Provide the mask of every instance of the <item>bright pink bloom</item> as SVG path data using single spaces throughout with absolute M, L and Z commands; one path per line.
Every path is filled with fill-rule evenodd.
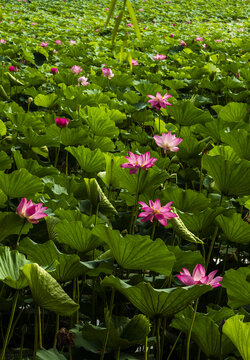
M 81 85 L 86 86 L 89 84 L 88 79 L 87 77 L 83 76 L 79 78 L 78 79 L 79 86 L 81 83 Z
M 38 220 L 47 216 L 48 216 L 44 211 L 45 209 L 46 211 L 47 207 L 42 207 L 43 205 L 42 203 L 34 204 L 33 203 L 31 199 L 28 203 L 26 198 L 22 198 L 22 199 L 16 210 L 16 212 L 20 217 L 25 218 L 31 223 L 36 224 L 38 223 Z
M 218 43 L 223 41 L 220 39 L 217 39 L 214 41 Z
M 173 26 L 175 27 L 176 25 L 174 22 Z
M 96 29 L 95 32 L 99 32 L 100 30 L 101 29 Z
M 54 42 L 58 45 L 61 45 L 61 40 L 57 40 Z
M 56 125 L 61 128 L 64 128 L 68 126 L 69 122 L 69 120 L 65 118 L 56 118 Z
M 133 24 L 132 23 L 128 23 L 127 26 L 129 27 L 133 27 Z
M 170 34 L 170 37 L 174 37 L 174 34 Z
M 156 95 L 157 96 L 150 95 L 146 95 L 152 99 L 148 101 L 151 105 L 153 109 L 155 106 L 158 111 L 161 107 L 162 108 L 164 109 L 167 105 L 169 106 L 173 105 L 165 100 L 172 97 L 172 95 L 168 95 L 167 92 L 163 97 L 158 91 Z
M 138 9 L 138 11 L 142 12 L 143 11 L 142 7 L 141 9 Z
M 187 24 L 191 24 L 191 21 L 188 21 Z
M 156 56 L 153 56 L 153 59 L 156 60 L 164 60 L 166 57 L 167 56 L 162 54 L 162 55 L 157 54 Z
M 105 8 L 106 11 L 109 11 L 109 8 Z
M 206 271 L 204 267 L 202 265 L 198 264 L 193 271 L 192 276 L 191 275 L 189 271 L 187 269 L 183 268 L 183 272 L 180 272 L 180 275 L 177 275 L 177 277 L 180 281 L 186 285 L 203 284 L 211 285 L 213 288 L 221 286 L 220 282 L 223 278 L 219 276 L 214 278 L 214 277 L 218 270 L 212 271 L 210 274 L 206 275 Z
M 71 39 L 69 43 L 71 45 L 75 45 L 76 43 L 77 42 Z
M 164 149 L 164 153 L 168 152 L 166 151 L 172 152 L 176 152 L 180 149 L 176 146 L 184 140 L 180 138 L 176 138 L 175 134 L 171 134 L 171 132 L 166 133 L 168 134 L 164 133 L 160 136 L 156 135 L 155 134 L 154 139 L 157 145 L 158 146 Z
M 203 38 L 202 37 L 198 37 L 194 40 L 202 42 L 203 40 Z
M 154 165 L 154 162 L 158 160 L 155 158 L 150 158 L 150 152 L 146 152 L 145 154 L 139 155 L 134 154 L 131 152 L 129 152 L 129 156 L 131 157 L 125 157 L 129 162 L 121 165 L 122 168 L 128 168 L 130 169 L 129 173 L 131 174 L 135 174 L 140 169 L 146 170 Z
M 102 68 L 102 72 L 104 76 L 105 77 L 106 77 L 110 80 L 113 76 L 114 78 L 114 75 L 111 68 L 108 68 L 108 69 L 104 67 Z
M 5 44 L 7 42 L 3 39 L 0 39 L 0 43 Z
M 131 62 L 133 66 L 138 66 L 139 64 L 137 60 L 132 59 Z
M 173 202 L 170 202 L 163 206 L 161 206 L 160 200 L 156 199 L 155 203 L 151 200 L 149 200 L 149 207 L 146 203 L 142 202 L 138 202 L 141 206 L 142 204 L 142 208 L 143 212 L 138 215 L 143 218 L 140 222 L 144 222 L 148 221 L 153 222 L 157 219 L 163 226 L 167 226 L 167 220 L 178 216 L 177 214 L 170 212 L 172 211 L 171 206 Z
M 71 72 L 74 74 L 78 74 L 82 71 L 84 70 L 79 66 L 75 65 L 71 68 Z
M 51 68 L 50 72 L 53 74 L 56 74 L 58 71 L 58 69 L 56 68 Z
M 47 47 L 47 43 L 45 42 L 41 42 L 40 46 L 43 47 Z
M 19 69 L 15 66 L 9 66 L 9 68 L 8 68 L 10 72 L 17 72 L 18 70 Z
M 179 45 L 181 46 L 185 46 L 186 48 L 187 45 L 182 39 Z

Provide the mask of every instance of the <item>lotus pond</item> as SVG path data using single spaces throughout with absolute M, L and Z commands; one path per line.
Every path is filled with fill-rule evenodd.
M 248 27 L 248 0 L 193 0 L 93 1 L 6 0 L 1 2 L 0 23 L 0 281 L 0 359 L 77 360 L 137 360 L 204 360 L 250 360 L 250 216 L 250 133 L 248 99 L 250 81 Z

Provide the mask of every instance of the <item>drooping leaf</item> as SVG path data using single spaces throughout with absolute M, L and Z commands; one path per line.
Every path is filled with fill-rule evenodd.
M 222 216 L 224 215 L 219 215 L 216 219 L 216 220 L 221 228 L 227 240 L 237 243 L 246 245 L 250 243 L 250 227 L 248 223 L 243 221 L 240 214 L 235 214 L 230 217 Z
M 152 270 L 167 276 L 170 275 L 175 259 L 174 255 L 168 249 L 161 239 L 157 239 L 156 241 L 152 241 L 149 236 L 129 235 L 122 237 L 119 231 L 110 229 L 106 227 L 97 227 L 92 231 L 100 240 L 102 240 L 108 244 L 114 257 L 120 266 L 125 269 L 146 270 Z
M 244 315 L 236 315 L 226 320 L 225 324 L 224 324 L 222 329 L 223 333 L 224 334 L 228 336 L 237 348 L 239 352 L 243 359 L 244 360 L 248 360 L 250 357 L 250 322 L 244 323 L 243 322 Z
M 141 36 L 140 31 L 136 17 L 133 7 L 130 1 L 128 0 L 126 0 L 126 4 L 131 20 L 135 30 L 135 33 L 137 37 L 141 42 L 142 40 Z
M 75 312 L 79 307 L 67 294 L 53 277 L 37 264 L 33 262 L 32 264 L 28 264 L 23 267 L 23 272 L 27 280 L 32 293 L 33 298 L 38 305 L 43 308 L 56 313 L 63 316 L 69 316 Z
M 127 297 L 131 303 L 143 313 L 148 316 L 151 317 L 157 316 L 168 317 L 180 311 L 184 308 L 191 302 L 212 289 L 211 285 L 195 285 L 183 287 L 164 289 L 154 289 L 149 283 L 141 282 L 135 286 L 131 286 L 119 279 L 112 276 L 105 278 L 102 282 L 102 286 L 106 286 L 113 287 Z
M 226 288 L 228 297 L 228 305 L 233 308 L 237 308 L 241 306 L 248 305 L 250 304 L 250 283 L 247 279 L 249 278 L 250 274 L 250 267 L 242 267 L 236 270 L 231 269 L 226 272 L 223 278 L 222 286 Z

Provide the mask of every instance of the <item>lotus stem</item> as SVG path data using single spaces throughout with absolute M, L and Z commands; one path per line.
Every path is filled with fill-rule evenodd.
M 12 325 L 16 308 L 17 303 L 19 294 L 19 290 L 17 290 L 14 297 L 14 301 L 12 307 L 11 313 L 8 325 L 4 340 L 3 345 L 2 351 L 1 355 L 0 360 L 4 360 L 5 358 L 5 354 L 8 343 L 8 341 Z
M 157 351 L 156 358 L 157 360 L 161 360 L 161 345 L 160 330 L 161 323 L 161 319 L 160 317 L 157 321 L 157 331 L 156 335 L 157 339 L 157 345 L 156 343 Z
M 180 334 L 179 332 L 178 336 L 175 341 L 173 347 L 172 347 L 170 352 L 166 360 L 170 360 L 170 358 L 173 352 L 174 351 L 177 344 L 182 333 L 182 331 L 180 331 Z
M 17 241 L 16 246 L 19 246 L 20 239 L 22 234 L 23 229 L 25 225 L 25 220 L 24 220 L 21 227 L 18 237 Z
M 60 149 L 61 141 L 61 137 L 62 129 L 60 129 L 59 138 L 59 148 L 57 149 L 55 161 L 54 166 L 56 169 L 57 167 L 59 157 Z
M 217 225 L 214 232 L 211 242 L 209 250 L 208 257 L 207 255 L 206 267 L 205 266 L 206 270 L 207 270 L 209 263 L 210 259 L 214 246 L 214 245 L 217 235 L 219 227 L 218 225 Z
M 38 324 L 37 317 L 37 313 L 35 310 L 34 315 L 34 342 L 33 359 L 34 360 L 36 360 L 36 354 L 38 346 Z
M 152 230 L 151 239 L 154 240 L 155 232 L 157 223 L 158 222 L 154 221 Z
M 139 191 L 141 170 L 139 167 L 137 182 L 136 187 L 136 191 L 134 207 L 131 219 L 129 233 L 134 234 L 134 230 L 136 219 L 137 214 L 137 210 L 139 195 Z
M 115 294 L 115 290 L 116 289 L 112 288 L 112 292 L 111 296 L 110 305 L 109 317 L 108 321 L 106 334 L 105 338 L 101 355 L 100 360 L 103 360 L 105 355 L 106 348 L 107 346 L 108 340 L 110 329 L 110 324 L 112 316 L 113 307 Z
M 165 333 L 167 322 L 167 318 L 165 317 L 163 321 L 162 337 L 161 346 L 161 354 L 163 355 L 164 353 Z
M 39 348 L 42 349 L 42 332 L 41 319 L 41 315 L 40 306 L 37 306 L 37 311 L 38 321 L 38 325 L 39 341 Z
M 198 298 L 195 303 L 194 310 L 193 318 L 192 319 L 188 334 L 187 343 L 187 347 L 186 360 L 189 360 L 190 346 L 191 336 L 194 323 L 196 316 L 197 309 L 199 300 L 199 298 Z
M 116 360 L 120 360 L 120 346 L 117 351 Z
M 53 348 L 56 348 L 57 342 L 57 334 L 59 330 L 60 317 L 57 313 L 56 318 L 56 326 L 54 339 Z
M 146 336 L 145 339 L 145 355 L 144 360 L 148 360 L 148 336 Z

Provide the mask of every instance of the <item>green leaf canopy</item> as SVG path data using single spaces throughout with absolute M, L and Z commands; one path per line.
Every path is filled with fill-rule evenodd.
M 242 267 L 236 270 L 231 269 L 226 272 L 223 278 L 222 286 L 226 288 L 228 297 L 228 305 L 233 308 L 237 308 L 241 306 L 250 305 L 250 283 L 248 279 L 250 276 L 250 267 Z

